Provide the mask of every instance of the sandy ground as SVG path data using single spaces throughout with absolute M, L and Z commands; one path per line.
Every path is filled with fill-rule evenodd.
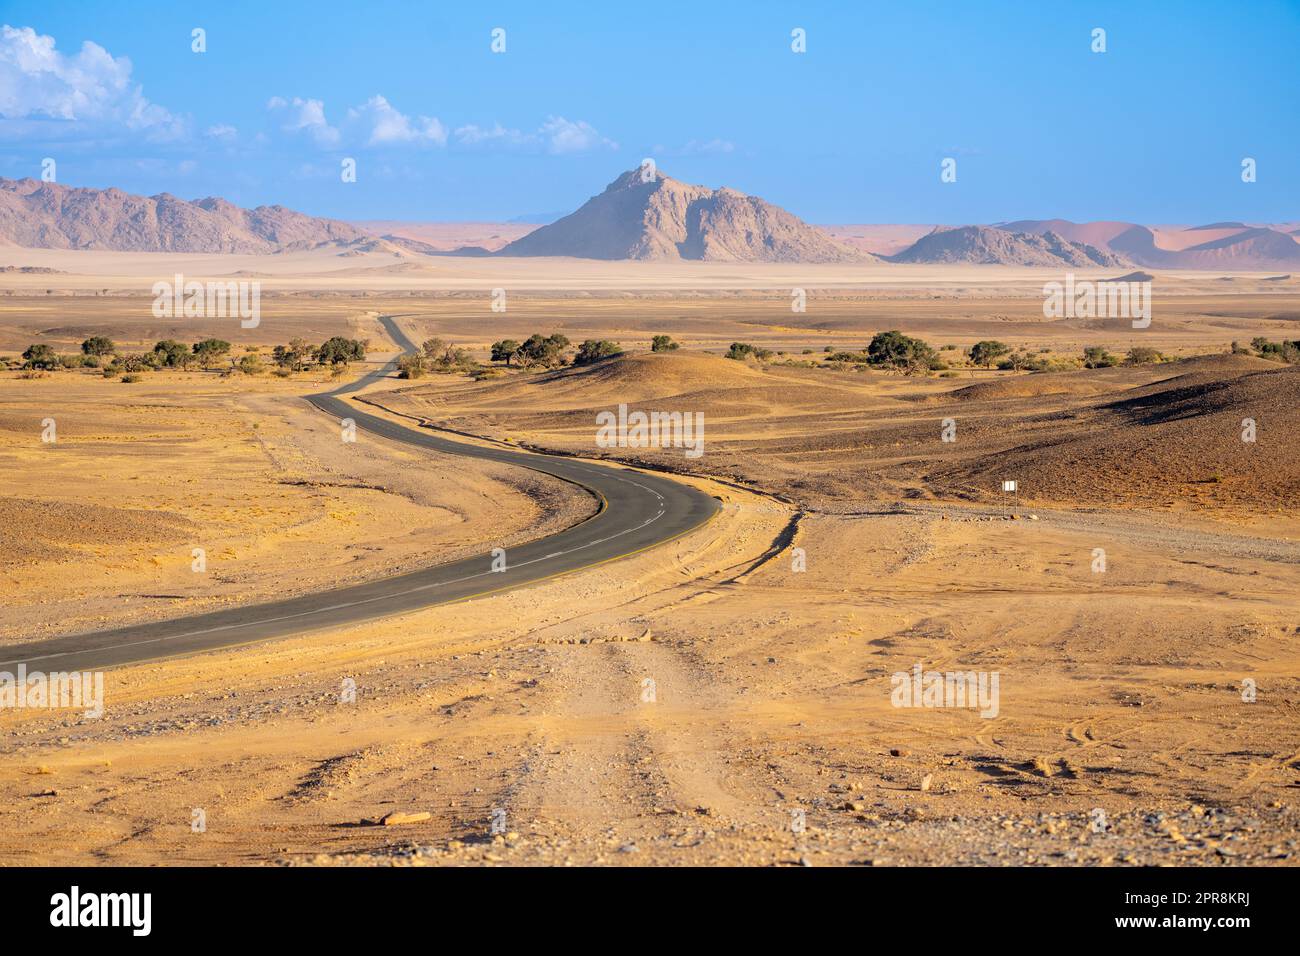
M 355 627 L 109 672 L 104 717 L 16 710 L 0 713 L 0 863 L 541 864 L 1282 864 L 1300 861 L 1296 791 L 1300 784 L 1300 549 L 1294 517 L 1241 512 L 1248 483 L 1197 496 L 1182 488 L 1107 505 L 1055 484 L 1010 502 L 966 485 L 1026 422 L 1069 421 L 1071 442 L 1153 435 L 1156 450 L 1187 445 L 1177 421 L 1146 424 L 1102 409 L 1116 394 L 1147 395 L 1171 370 L 1106 370 L 1081 389 L 954 399 L 958 387 L 1020 380 L 983 373 L 922 381 L 865 373 L 725 367 L 650 366 L 633 375 L 430 379 L 369 397 L 398 413 L 491 437 L 592 453 L 592 412 L 615 398 L 652 403 L 687 397 L 710 414 L 710 449 L 689 470 L 727 505 L 710 525 L 659 549 L 522 590 Z M 151 515 L 136 537 L 100 543 L 119 566 L 101 589 L 81 569 L 95 558 L 72 513 L 41 540 L 76 557 L 27 556 L 5 575 L 6 604 L 50 627 L 92 605 L 110 619 L 134 610 L 111 595 L 157 593 L 154 534 L 180 553 L 166 592 L 186 586 L 189 527 L 221 529 L 238 556 L 258 532 L 277 535 L 233 592 L 284 588 L 377 547 L 358 574 L 496 534 L 501 521 L 574 520 L 538 487 L 410 449 L 369 449 L 366 460 L 342 459 L 328 429 L 294 400 L 309 384 L 148 377 L 130 406 L 115 398 L 133 386 L 59 376 L 0 382 L 5 496 L 103 508 Z M 931 328 L 966 344 L 991 322 L 1023 346 L 1088 339 L 1122 349 L 1124 332 L 1018 326 L 999 317 L 1006 303 L 912 304 L 847 301 L 834 316 L 777 324 L 765 301 L 602 300 L 489 318 L 451 298 L 416 302 L 402 324 L 473 344 L 552 320 L 613 335 L 663 330 L 711 346 L 746 326 L 756 341 L 810 342 L 816 333 L 855 341 L 882 320 L 915 334 Z M 1191 300 L 1167 346 L 1189 353 L 1216 351 L 1251 328 L 1290 329 L 1295 299 Z M 893 706 L 894 673 L 928 670 L 999 675 L 996 715 L 968 707 Z M 1175 369 L 1206 374 L 1239 401 L 1272 402 L 1291 386 L 1272 369 L 1202 365 Z M 939 473 L 932 423 L 955 401 L 990 426 L 959 429 L 960 476 Z M 44 404 L 70 418 L 66 450 L 33 448 Z M 1286 490 L 1297 457 L 1293 441 L 1250 464 Z M 1187 420 L 1212 425 L 1238 407 L 1202 408 Z M 430 816 L 395 827 L 371 823 L 395 811 Z M 315 521 L 300 540 L 280 529 L 296 514 Z M 339 479 L 318 487 L 279 483 L 325 473 Z M 1175 388 L 1166 403 L 1204 395 Z M 113 457 L 88 451 L 97 435 Z
M 507 546 L 572 524 L 594 511 L 595 499 L 547 476 L 445 456 L 416 454 L 407 446 L 362 434 L 356 443 L 343 443 L 340 427 L 296 397 L 332 387 L 327 380 L 309 374 L 288 382 L 262 376 L 255 383 L 213 374 L 158 372 L 135 384 L 103 379 L 97 372 L 68 372 L 40 380 L 0 377 L 0 512 L 7 532 L 0 539 L 0 581 L 4 582 L 6 612 L 0 624 L 0 645 L 310 592 L 467 556 L 489 546 Z M 43 421 L 54 420 L 56 442 L 42 442 Z M 195 548 L 203 550 L 203 570 L 195 570 Z
M 56 270 L 53 274 L 6 273 L 0 290 L 22 295 L 55 293 L 148 295 L 155 281 L 171 281 L 177 272 L 189 279 L 231 278 L 260 281 L 265 292 L 296 292 L 320 297 L 352 291 L 372 294 L 458 291 L 488 297 L 494 287 L 522 293 L 554 292 L 614 296 L 652 293 L 676 296 L 684 291 L 741 292 L 764 290 L 783 295 L 787 309 L 793 288 L 815 293 L 869 290 L 872 294 L 916 298 L 964 298 L 1011 294 L 1038 298 L 1040 311 L 1044 282 L 1065 280 L 1063 271 L 1031 267 L 873 263 L 853 264 L 796 264 L 697 262 L 608 262 L 570 258 L 420 257 L 378 251 L 361 254 L 329 248 L 265 255 L 139 253 L 87 250 L 52 250 L 0 247 L 0 265 Z M 1300 275 L 1260 272 L 1168 271 L 1156 275 L 1156 294 L 1297 293 Z M 1071 269 L 1078 279 L 1113 279 L 1132 270 Z

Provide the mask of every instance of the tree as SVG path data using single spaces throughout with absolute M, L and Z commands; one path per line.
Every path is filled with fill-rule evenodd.
M 256 354 L 249 353 L 242 356 L 239 360 L 236 366 L 240 372 L 249 375 L 256 375 L 261 373 L 264 369 L 262 361 Z
M 92 336 L 81 343 L 81 351 L 88 356 L 101 357 L 112 354 L 116 351 L 114 342 L 109 338 L 102 336 Z
M 615 343 L 607 340 L 599 340 L 587 339 L 580 345 L 574 359 L 574 365 L 590 364 L 622 353 L 622 349 Z
M 512 358 L 516 358 L 521 347 L 519 342 L 509 339 L 505 339 L 491 344 L 491 361 L 496 362 L 504 361 L 509 368 Z
M 1083 363 L 1085 368 L 1092 369 L 1111 367 L 1117 365 L 1120 360 L 1109 352 L 1103 347 L 1099 346 L 1090 346 L 1083 349 Z
M 424 341 L 421 346 L 424 354 L 429 360 L 436 360 L 444 356 L 449 350 L 449 345 L 439 338 L 434 337 Z
M 366 347 L 364 342 L 349 339 L 339 336 L 334 336 L 317 348 L 316 361 L 321 364 L 346 365 L 350 362 L 364 360 Z
M 1165 360 L 1163 354 L 1153 348 L 1147 347 L 1133 347 L 1128 352 L 1123 363 L 1132 366 L 1150 364 L 1158 364 Z
M 970 359 L 974 364 L 986 367 L 990 366 L 1000 357 L 1010 352 L 1010 347 L 1004 343 L 996 340 L 983 340 L 973 345 L 970 351 Z
M 209 368 L 229 353 L 231 345 L 228 341 L 212 338 L 195 343 L 192 348 L 194 356 L 205 369 Z
M 24 368 L 48 370 L 56 368 L 59 364 L 59 360 L 53 348 L 46 344 L 32 344 L 21 354 L 25 362 Z
M 427 371 L 428 360 L 422 352 L 413 352 L 402 355 L 398 360 L 399 377 L 405 379 L 416 379 L 424 376 Z
M 288 345 L 278 345 L 273 348 L 272 355 L 272 360 L 279 368 L 294 372 L 303 371 L 312 355 L 312 346 L 303 338 L 293 338 Z
M 564 350 L 570 345 L 570 341 L 564 335 L 557 333 L 544 337 L 539 333 L 535 333 L 520 346 L 518 353 L 522 365 L 538 365 L 548 368 L 556 367 L 564 364 Z
M 679 345 L 669 335 L 663 334 L 653 336 L 651 343 L 651 348 L 652 352 L 664 352 L 678 349 Z
M 183 343 L 173 340 L 163 340 L 156 343 L 152 352 L 161 358 L 161 364 L 167 367 L 180 368 L 188 364 L 191 359 L 192 354 L 189 347 Z
M 907 336 L 896 330 L 877 333 L 866 348 L 869 364 L 912 372 L 940 367 L 936 353 L 928 344 L 921 340 Z
M 733 342 L 724 357 L 742 361 L 748 358 L 759 360 L 767 360 L 772 354 L 770 350 L 754 346 L 748 343 Z

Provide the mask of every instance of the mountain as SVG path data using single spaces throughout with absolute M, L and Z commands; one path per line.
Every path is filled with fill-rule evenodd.
M 103 190 L 71 187 L 29 179 L 11 180 L 0 178 L 0 241 L 30 248 L 83 249 L 141 252 L 271 253 L 293 246 L 300 248 L 327 242 L 349 242 L 370 237 L 347 223 L 313 217 L 276 205 L 244 209 L 215 196 L 190 202 L 165 193 L 147 198 L 112 188 Z
M 856 262 L 877 261 L 873 255 L 842 245 L 788 212 L 761 199 L 727 188 L 714 189 L 683 183 L 659 173 L 644 182 L 640 168 L 624 173 L 573 213 L 504 246 L 497 256 L 565 256 L 609 260 L 682 260 L 766 262 Z
M 1072 240 L 1090 243 L 1142 266 L 1170 269 L 1251 271 L 1295 268 L 1300 265 L 1300 243 L 1287 232 L 1266 226 L 1252 226 L 1239 222 L 1221 222 L 1191 227 L 1150 227 L 1134 223 L 1114 222 L 1075 223 L 1058 220 L 1028 220 L 999 224 L 999 228 L 1041 235 L 1051 232 Z
M 1052 231 L 1047 231 L 1040 235 L 985 226 L 938 227 L 901 252 L 888 258 L 893 262 L 914 263 L 960 263 L 1063 267 L 1116 267 L 1130 264 L 1126 259 L 1086 243 L 1072 241 Z

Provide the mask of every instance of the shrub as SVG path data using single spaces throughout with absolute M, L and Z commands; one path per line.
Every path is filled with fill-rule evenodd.
M 399 370 L 399 378 L 406 379 L 417 379 L 423 377 L 427 372 L 428 361 L 424 354 L 416 352 L 405 354 L 399 358 L 397 365 Z
M 1085 368 L 1092 369 L 1111 367 L 1119 364 L 1119 359 L 1100 346 L 1084 347 L 1083 356 L 1083 364 Z
M 548 369 L 565 364 L 564 352 L 570 344 L 570 339 L 559 333 L 554 333 L 549 336 L 543 336 L 539 333 L 534 333 L 518 348 L 516 356 L 522 366 L 540 366 Z
M 327 364 L 342 368 L 352 361 L 359 361 L 365 359 L 366 349 L 366 343 L 359 340 L 348 339 L 340 336 L 336 336 L 329 339 L 316 350 L 316 361 L 323 365 Z
M 312 356 L 312 346 L 302 338 L 295 338 L 287 345 L 278 345 L 273 348 L 272 355 L 272 360 L 278 368 L 279 372 L 289 373 L 303 371 Z
M 998 370 L 1021 371 L 1047 371 L 1052 367 L 1047 360 L 1022 350 L 1011 353 L 1000 360 L 997 365 Z
M 193 354 L 202 367 L 209 368 L 213 366 L 229 353 L 231 345 L 228 341 L 212 338 L 195 343 L 192 347 Z
M 1011 351 L 1010 346 L 996 340 L 982 340 L 971 347 L 969 355 L 972 363 L 986 367 L 990 366 L 997 360 Z
M 725 356 L 730 359 L 737 360 L 753 359 L 760 361 L 765 361 L 771 358 L 772 354 L 770 350 L 754 346 L 748 343 L 733 342 Z
M 58 367 L 59 359 L 52 347 L 46 344 L 33 344 L 23 352 L 24 368 L 39 370 L 50 370 Z
M 1133 347 L 1128 352 L 1124 360 L 1125 365 L 1133 366 L 1162 363 L 1166 360 L 1162 353 L 1150 347 Z
M 109 338 L 102 336 L 92 336 L 81 343 L 81 350 L 84 355 L 98 357 L 113 354 L 116 350 L 114 342 Z
M 521 345 L 517 340 L 506 339 L 493 343 L 491 347 L 490 360 L 494 362 L 505 362 L 508 368 L 512 360 L 518 357 Z
M 909 374 L 918 371 L 941 368 L 935 352 L 928 344 L 921 340 L 907 336 L 897 330 L 877 333 L 873 338 L 866 349 L 869 364 L 905 371 Z
M 153 348 L 153 352 L 158 358 L 162 366 L 176 368 L 183 368 L 193 360 L 193 354 L 188 346 L 175 340 L 168 339 L 157 342 Z
M 1294 364 L 1300 363 L 1300 341 L 1288 341 L 1272 342 L 1262 337 L 1258 337 L 1252 340 L 1251 345 L 1262 358 Z
M 651 343 L 651 352 L 662 352 L 675 350 L 679 348 L 679 344 L 674 341 L 669 335 L 663 334 L 653 336 Z
M 247 375 L 256 375 L 261 373 L 264 369 L 262 361 L 256 354 L 248 353 L 240 358 L 237 367 L 240 372 Z
M 574 359 L 574 365 L 580 365 L 589 364 L 621 354 L 622 350 L 616 343 L 606 340 L 594 340 L 590 339 L 584 341 L 579 347 Z
M 142 377 L 138 374 L 123 374 L 120 381 L 124 383 L 135 383 L 141 381 Z

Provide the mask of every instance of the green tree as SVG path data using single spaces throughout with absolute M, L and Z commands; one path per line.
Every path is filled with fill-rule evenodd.
M 21 354 L 25 362 L 24 368 L 35 369 L 43 369 L 47 370 L 56 368 L 59 364 L 59 359 L 53 348 L 46 344 L 32 344 Z
M 924 341 L 905 335 L 897 330 L 876 333 L 866 349 L 869 364 L 902 370 L 909 373 L 939 367 L 940 363 L 934 350 Z
M 733 342 L 724 357 L 735 360 L 743 360 L 750 358 L 762 361 L 769 359 L 772 355 L 771 351 L 747 343 Z
M 580 345 L 574 359 L 574 365 L 590 364 L 622 353 L 622 349 L 615 343 L 607 340 L 601 340 L 587 339 Z
M 548 368 L 556 367 L 564 364 L 564 351 L 570 344 L 569 339 L 558 332 L 544 337 L 539 333 L 535 333 L 520 346 L 518 354 L 522 365 L 538 365 Z
M 1157 364 L 1165 361 L 1164 355 L 1152 347 L 1133 347 L 1128 352 L 1123 363 L 1130 366 L 1152 364 Z
M 513 358 L 517 358 L 521 345 L 517 340 L 505 339 L 492 344 L 490 357 L 492 362 L 505 362 L 508 368 Z
M 170 339 L 157 342 L 152 351 L 160 357 L 163 366 L 175 368 L 183 368 L 190 362 L 192 354 L 190 348 L 183 343 Z
M 421 352 L 413 352 L 402 355 L 398 360 L 399 377 L 403 379 L 417 379 L 423 377 L 428 369 L 428 360 L 425 354 Z
M 101 357 L 112 354 L 116 351 L 114 342 L 109 338 L 102 336 L 92 336 L 81 343 L 81 351 L 88 356 Z
M 272 351 L 272 361 L 281 369 L 293 372 L 299 372 L 304 370 L 312 355 L 312 346 L 303 338 L 293 338 L 288 345 L 276 345 Z
M 338 336 L 329 339 L 318 348 L 316 354 L 316 361 L 321 364 L 346 365 L 352 361 L 364 360 L 366 349 L 365 343 Z
M 679 345 L 669 335 L 663 334 L 653 336 L 651 343 L 651 348 L 652 352 L 664 352 L 678 349 Z
M 1110 353 L 1102 346 L 1090 346 L 1083 349 L 1083 363 L 1085 368 L 1092 369 L 1111 367 L 1119 364 L 1119 359 Z
M 970 351 L 970 359 L 974 364 L 987 367 L 993 364 L 996 360 L 1010 352 L 1010 347 L 1004 343 L 996 340 L 983 340 L 973 345 Z
M 229 353 L 231 346 L 229 342 L 219 339 L 211 338 L 193 344 L 193 354 L 202 367 L 206 369 L 211 367 Z

